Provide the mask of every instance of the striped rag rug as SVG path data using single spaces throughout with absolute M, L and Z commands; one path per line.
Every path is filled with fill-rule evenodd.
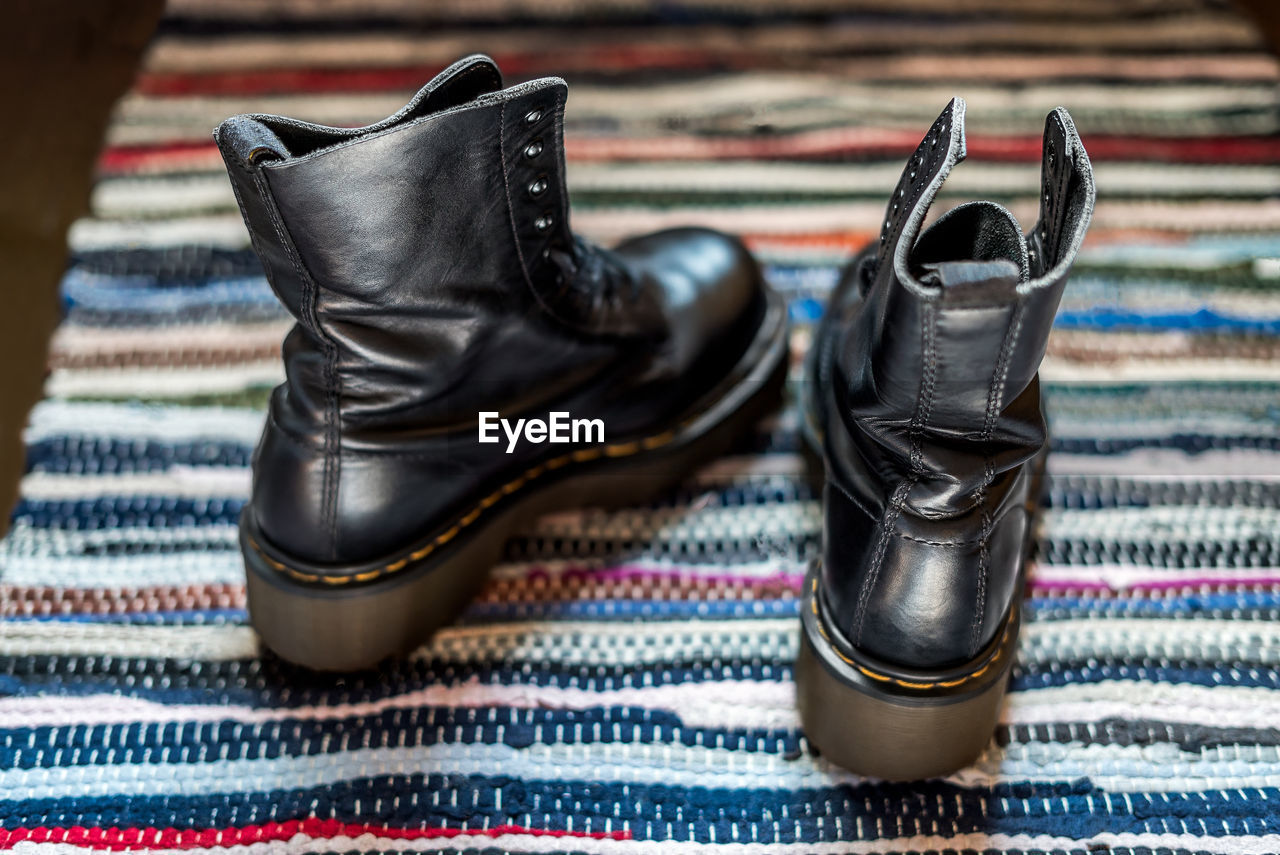
M 1088 0 L 1047 5 L 1016 0 L 762 0 L 535 4 L 529 0 L 178 1 L 111 127 L 89 218 L 76 225 L 45 400 L 33 413 L 22 498 L 0 556 L 0 846 L 38 855 L 84 849 L 190 850 L 241 855 L 316 852 L 834 853 L 839 852 L 1280 853 L 1280 72 L 1254 30 L 1225 4 L 1188 0 Z M 268 389 L 279 380 L 284 318 L 252 253 L 208 132 L 224 116 L 266 110 L 342 125 L 385 117 L 438 68 L 474 49 L 492 53 L 514 79 L 559 73 L 572 85 L 566 125 L 575 228 L 600 241 L 675 223 L 701 223 L 744 234 L 791 305 L 797 358 L 843 260 L 875 234 L 902 161 L 953 93 L 969 100 L 970 160 L 955 171 L 939 207 L 976 196 L 1002 200 L 1029 226 L 1035 216 L 1040 129 L 1049 108 L 1069 105 L 1096 164 L 1100 196 L 1093 231 L 1064 300 L 1043 372 L 1054 432 L 1051 477 L 1019 656 L 997 738 L 977 764 L 942 780 L 894 785 L 858 778 L 816 757 L 797 727 L 792 680 L 801 574 L 819 546 L 820 501 L 802 477 L 794 409 L 770 419 L 738 448 L 653 505 L 546 517 L 513 540 L 491 583 L 462 619 L 406 660 L 345 678 L 304 673 L 263 652 L 247 622 L 235 528 Z

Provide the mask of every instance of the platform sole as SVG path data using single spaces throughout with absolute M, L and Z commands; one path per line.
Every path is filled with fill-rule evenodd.
M 797 704 L 805 736 L 824 757 L 845 768 L 870 777 L 898 781 L 922 779 L 948 774 L 971 763 L 983 752 L 995 730 L 1018 635 L 1019 610 L 1016 605 L 994 643 L 971 662 L 943 673 L 917 673 L 873 663 L 838 644 L 817 605 L 816 566 L 806 583 L 800 649 L 796 665 Z
M 873 660 L 846 644 L 831 627 L 819 593 L 820 566 L 815 562 L 806 580 L 802 610 L 801 643 L 796 665 L 797 705 L 806 738 L 828 759 L 856 773 L 888 780 L 915 780 L 949 774 L 973 762 L 985 750 L 996 728 L 1018 641 L 1026 566 L 1034 545 L 1034 530 L 1046 471 L 1047 451 L 1043 451 L 1029 462 L 1031 474 L 1026 504 L 1029 521 L 1017 591 L 1010 610 L 991 643 L 970 661 L 942 672 L 911 671 Z
M 247 507 L 241 520 L 240 541 L 246 567 L 248 608 L 251 620 L 265 644 L 284 659 L 316 670 L 353 672 L 418 647 L 439 628 L 453 621 L 485 584 L 490 568 L 501 559 L 507 539 L 540 515 L 577 507 L 592 506 L 614 507 L 645 502 L 721 454 L 780 402 L 787 369 L 786 310 L 782 300 L 771 293 L 759 334 L 730 374 L 686 414 L 641 436 L 581 449 L 544 461 L 513 477 L 476 505 L 464 508 L 408 548 L 374 562 L 342 568 L 336 575 L 331 568 L 310 567 L 272 549 Z

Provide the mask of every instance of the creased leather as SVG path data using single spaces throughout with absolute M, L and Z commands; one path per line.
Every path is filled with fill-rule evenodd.
M 810 419 L 822 436 L 826 473 L 822 594 L 846 641 L 878 658 L 902 666 L 924 669 L 954 666 L 973 656 L 993 639 L 1020 587 L 1033 459 L 1047 445 L 1037 372 L 1071 263 L 1087 230 L 1095 195 L 1090 165 L 1066 110 L 1056 109 L 1046 120 L 1040 221 L 1024 236 L 1009 212 L 989 201 L 962 205 L 922 229 L 928 209 L 951 168 L 964 158 L 964 103 L 956 98 L 938 118 L 908 163 L 890 201 L 881 238 L 848 267 L 834 293 L 816 338 L 809 373 Z
M 563 177 L 562 117 L 568 88 L 558 79 L 539 80 L 502 90 L 500 73 L 487 57 L 470 57 L 450 67 L 396 115 L 364 129 L 330 129 L 283 117 L 245 116 L 230 119 L 215 133 L 252 238 L 276 294 L 297 322 L 284 344 L 286 382 L 274 391 L 255 463 L 251 507 L 262 532 L 276 549 L 340 573 L 345 564 L 387 556 L 451 518 L 531 464 L 564 452 L 567 446 L 521 443 L 514 452 L 477 441 L 477 413 L 494 410 L 506 419 L 546 418 L 551 411 L 604 421 L 608 440 L 657 431 L 724 378 L 754 337 L 763 313 L 763 285 L 756 265 L 739 241 L 706 229 L 672 229 L 604 250 L 572 236 Z

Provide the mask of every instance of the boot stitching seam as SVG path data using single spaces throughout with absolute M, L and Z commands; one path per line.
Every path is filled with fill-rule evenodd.
M 893 536 L 909 541 L 931 546 L 944 547 L 960 547 L 977 545 L 980 541 L 980 537 L 967 538 L 954 540 L 935 540 L 915 536 L 903 531 L 897 531 Z M 835 489 L 855 507 L 864 514 L 874 520 L 878 515 L 841 485 L 833 481 L 827 483 Z M 1005 509 L 998 519 L 993 519 L 993 524 L 1004 518 L 1009 509 Z
M 265 177 L 259 170 L 254 177 L 277 238 L 290 261 L 303 286 L 302 314 L 304 323 L 322 343 L 325 354 L 324 380 L 326 397 L 325 408 L 325 432 L 321 516 L 330 557 L 337 557 L 336 504 L 337 485 L 340 475 L 340 439 L 338 435 L 339 400 L 336 366 L 337 350 L 320 326 L 317 311 L 318 290 L 313 279 L 301 263 L 281 218 Z
M 978 441 L 984 444 L 984 476 L 978 491 L 977 502 L 981 510 L 982 522 L 979 540 L 979 562 L 975 612 L 970 632 L 970 650 L 972 656 L 980 647 L 982 625 L 985 619 L 988 577 L 990 570 L 989 540 L 995 524 L 986 505 L 987 491 L 994 478 L 994 460 L 985 447 L 994 432 L 995 422 L 1003 402 L 1012 353 L 1020 336 L 1023 314 L 1023 302 L 1018 299 L 1004 337 L 988 392 L 987 405 L 983 429 Z
M 917 409 L 909 429 L 911 437 L 911 474 L 895 489 L 881 522 L 881 530 L 871 564 L 860 590 L 851 633 L 853 644 L 860 643 L 871 592 L 877 582 L 887 550 L 889 539 L 896 525 L 908 495 L 923 474 L 923 461 L 921 453 L 921 431 L 927 426 L 931 413 L 937 369 L 936 344 L 937 306 L 931 299 L 923 303 L 924 314 L 921 320 L 923 345 L 923 367 Z

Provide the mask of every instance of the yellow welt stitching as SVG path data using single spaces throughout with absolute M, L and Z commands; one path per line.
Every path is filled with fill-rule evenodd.
M 652 449 L 667 444 L 674 438 L 675 434 L 672 430 L 668 432 L 644 439 L 641 443 L 645 449 Z
M 936 687 L 938 683 L 920 682 L 910 682 L 894 678 L 892 682 L 903 687 L 915 689 L 926 689 Z
M 293 569 L 271 558 L 264 553 L 259 545 L 253 538 L 248 538 L 252 547 L 261 554 L 263 558 L 269 565 L 278 570 L 291 570 Z
M 1011 628 L 1011 623 L 1006 626 L 994 655 L 979 669 L 958 679 L 943 681 L 921 682 L 907 681 L 871 670 L 853 660 L 841 651 L 827 633 L 817 606 L 816 596 L 817 592 L 817 580 L 813 579 L 811 585 L 811 609 L 817 620 L 816 625 L 821 635 L 831 649 L 841 660 L 854 667 L 867 677 L 882 682 L 889 682 L 902 687 L 912 689 L 951 688 L 976 679 L 992 668 L 1002 655 L 1004 643 L 1007 639 Z

